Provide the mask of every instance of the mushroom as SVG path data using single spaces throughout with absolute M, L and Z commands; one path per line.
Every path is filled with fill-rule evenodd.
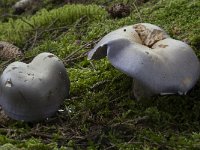
M 69 95 L 69 86 L 70 82 L 65 68 L 63 64 L 59 58 L 54 55 L 50 53 L 41 53 L 34 58 L 28 65 L 22 62 L 15 62 L 10 64 L 3 72 L 0 78 L 0 104 L 7 115 L 12 118 L 17 120 L 21 120 L 29 122 L 38 121 L 46 118 L 51 116 L 58 110 L 60 105 L 62 104 L 64 99 Z
M 20 14 L 26 11 L 27 10 L 31 10 L 35 7 L 37 7 L 37 4 L 41 1 L 39 0 L 20 0 L 16 2 L 13 7 L 15 15 L 16 14 Z
M 133 89 L 136 99 L 140 99 L 143 97 L 149 97 L 156 94 L 164 95 L 169 94 L 185 94 L 194 86 L 197 81 L 199 77 L 200 71 L 200 66 L 199 61 L 197 57 L 190 46 L 183 42 L 178 40 L 172 39 L 164 30 L 157 26 L 147 23 L 140 23 L 133 25 L 124 27 L 116 30 L 108 34 L 100 40 L 94 48 L 88 54 L 88 59 L 91 60 L 92 59 L 97 60 L 107 56 L 109 60 L 113 66 L 134 79 L 134 87 Z

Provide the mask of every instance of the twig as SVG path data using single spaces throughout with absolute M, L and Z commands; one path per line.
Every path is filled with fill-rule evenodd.
M 43 32 L 47 32 L 57 30 L 67 29 L 69 27 L 65 26 L 63 26 L 59 27 L 51 28 L 43 30 Z
M 96 83 L 91 87 L 89 88 L 92 90 L 93 90 L 106 83 L 112 81 L 110 80 L 102 80 L 104 81 L 100 81 Z
M 54 135 L 50 134 L 41 133 L 37 132 L 30 132 L 26 134 L 21 136 L 20 139 L 24 139 L 32 136 L 37 138 L 40 137 L 44 139 L 54 139 L 55 138 Z M 70 137 L 63 136 L 59 136 L 55 139 L 60 140 L 66 140 L 64 141 L 74 139 L 82 140 L 86 138 L 85 137 L 79 136 L 68 136 Z
M 74 96 L 69 99 L 71 100 L 76 100 L 81 98 L 81 96 Z
M 49 28 L 53 26 L 58 20 L 58 18 L 52 22 L 47 28 Z
M 96 68 L 93 62 L 91 60 L 90 63 L 94 71 L 95 70 L 96 72 Z
M 23 51 L 25 51 L 26 50 L 28 45 L 31 43 L 33 43 L 31 47 L 31 50 L 33 48 L 35 44 L 37 39 L 42 36 L 45 32 L 49 32 L 50 30 L 49 29 L 56 23 L 58 19 L 54 20 L 47 28 L 48 29 L 42 30 L 40 33 L 39 30 L 41 29 L 34 29 L 35 31 L 35 35 L 26 41 L 26 43 L 24 47 L 23 46 Z M 54 28 L 51 30 L 56 30 L 59 28 Z M 34 40 L 33 41 L 33 42 L 30 41 Z
M 22 18 L 20 18 L 21 20 L 30 26 L 34 29 L 35 29 L 34 25 L 33 25 L 29 22 Z M 47 28 L 49 28 L 56 23 L 58 19 L 57 19 L 53 21 Z
M 30 132 L 30 135 L 33 136 L 39 137 L 52 139 L 54 137 L 51 135 L 43 133 L 40 133 L 36 132 L 38 133 L 34 132 Z M 59 139 L 66 139 L 63 137 L 59 137 Z
M 142 18 L 139 10 L 135 4 L 135 2 L 133 2 L 133 5 L 136 10 L 138 13 L 139 19 L 140 17 L 140 22 L 143 22 L 143 19 Z
M 111 150 L 117 147 L 115 146 L 117 145 L 112 145 L 104 149 L 107 150 Z
M 86 47 L 93 42 L 88 42 L 90 43 L 87 43 L 82 46 L 78 49 L 67 56 L 64 60 L 68 60 L 70 58 L 82 49 Z
M 31 56 L 29 57 L 24 57 L 19 60 L 26 63 L 30 63 L 31 61 L 34 57 L 35 56 Z
M 83 20 L 87 18 L 87 16 L 84 16 L 82 17 L 76 21 L 75 25 L 73 26 L 77 27 L 78 27 L 78 26 Z
M 0 71 L 1 71 L 8 65 L 16 59 L 13 58 L 11 59 L 10 59 L 1 63 L 0 66 Z
M 110 100 L 110 104 L 111 103 L 125 97 L 128 96 L 128 93 L 125 94 L 114 99 Z
M 87 43 L 82 46 L 77 50 L 68 55 L 65 59 L 67 60 L 68 59 L 78 52 L 82 49 L 87 47 L 94 43 L 98 42 L 100 38 L 96 38 L 98 39 L 94 41 L 91 41 Z
M 85 58 L 84 54 L 83 56 L 75 57 L 77 58 L 72 58 L 65 60 L 63 60 L 63 63 L 66 65 L 72 63 L 74 62 L 72 61 L 75 61 L 79 59 Z
M 16 18 L 21 16 L 19 15 L 14 15 L 8 14 L 4 14 L 0 16 L 0 18 L 8 17 L 11 18 L 12 16 L 12 18 L 16 17 Z
M 35 28 L 34 25 L 33 25 L 27 21 L 22 18 L 20 18 L 21 20 L 30 26 L 34 29 Z
M 36 42 L 38 35 L 38 33 L 36 29 L 35 35 L 33 41 L 33 43 L 30 48 L 31 50 L 33 48 Z
M 12 132 L 16 132 L 18 130 L 14 129 L 4 128 L 0 128 L 0 133 L 6 134 Z

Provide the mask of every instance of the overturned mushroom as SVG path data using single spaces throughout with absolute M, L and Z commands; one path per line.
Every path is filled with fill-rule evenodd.
M 41 53 L 33 59 L 31 63 L 27 64 L 20 62 L 16 62 L 12 63 L 6 68 L 1 76 L 0 81 L 0 104 L 7 115 L 14 119 L 18 120 L 31 121 L 38 121 L 45 118 L 49 117 L 55 113 L 63 102 L 63 101 L 69 94 L 69 79 L 65 68 L 62 62 L 54 55 L 50 53 Z
M 107 56 L 112 65 L 126 74 L 134 78 L 134 94 L 137 99 L 139 99 L 142 97 L 146 97 L 157 94 L 165 95 L 166 94 L 185 94 L 194 86 L 197 81 L 199 77 L 200 71 L 200 66 L 199 61 L 195 54 L 190 46 L 183 42 L 170 38 L 164 30 L 157 26 L 151 24 L 145 23 L 142 23 L 131 26 L 123 27 L 108 34 L 100 40 L 100 42 L 96 45 L 94 49 L 90 51 L 88 55 L 88 59 L 100 59 Z

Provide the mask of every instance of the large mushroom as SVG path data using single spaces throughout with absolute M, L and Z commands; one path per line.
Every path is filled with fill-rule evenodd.
M 12 63 L 6 68 L 1 76 L 0 81 L 0 104 L 7 115 L 12 118 L 18 120 L 29 121 L 27 122 L 38 121 L 44 119 L 51 116 L 58 110 L 60 105 L 62 104 L 64 99 L 69 95 L 69 80 L 68 75 L 64 66 L 60 59 L 54 55 L 50 53 L 41 53 L 33 59 L 31 63 L 27 64 L 20 62 L 16 62 Z
M 147 23 L 141 23 L 133 25 L 124 27 L 116 30 L 108 34 L 100 40 L 100 42 L 90 51 L 88 55 L 88 59 L 92 59 L 97 60 L 107 56 L 112 65 L 126 74 L 134 78 L 134 94 L 137 99 L 157 94 L 165 95 L 166 94 L 185 94 L 194 86 L 197 81 L 199 77 L 200 71 L 200 66 L 199 61 L 192 49 L 189 45 L 181 41 L 170 38 L 170 37 L 164 30 L 157 26 Z

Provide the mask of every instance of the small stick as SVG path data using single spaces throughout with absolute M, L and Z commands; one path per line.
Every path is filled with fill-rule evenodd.
M 27 21 L 22 18 L 20 18 L 21 20 L 30 26 L 34 29 L 35 28 L 34 25 L 33 25 Z
M 139 19 L 140 17 L 140 22 L 143 22 L 143 19 L 142 18 L 139 10 L 135 4 L 135 2 L 133 2 L 133 5 L 138 13 Z
M 34 46 L 37 40 L 38 34 L 37 30 L 36 29 L 35 35 L 33 40 L 33 44 L 32 44 L 30 49 L 32 49 Z

